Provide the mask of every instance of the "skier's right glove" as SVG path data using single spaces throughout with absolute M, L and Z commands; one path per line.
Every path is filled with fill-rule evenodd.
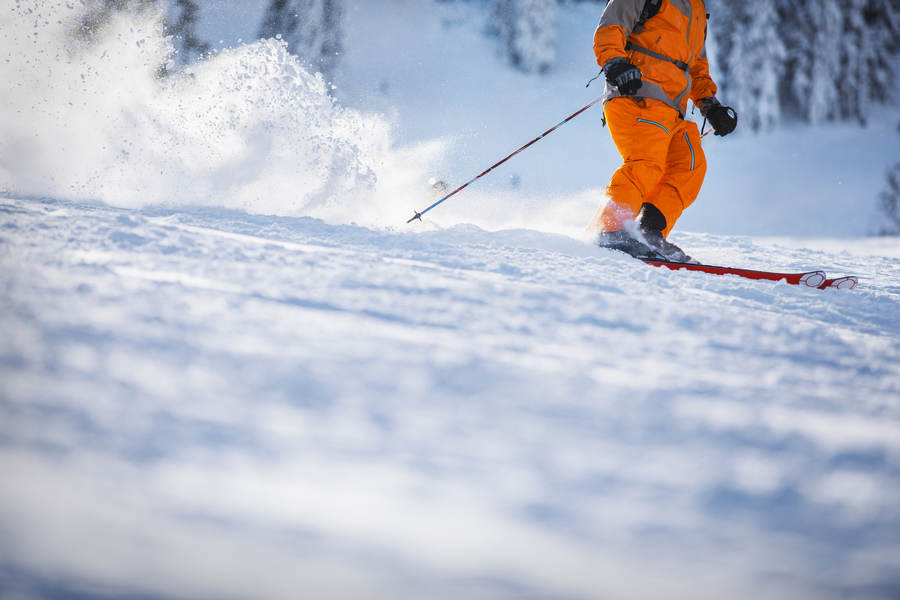
M 702 99 L 699 103 L 700 113 L 708 120 L 717 136 L 724 136 L 730 134 L 735 130 L 738 119 L 736 111 L 731 107 L 722 105 L 714 96 Z
M 617 88 L 622 95 L 630 96 L 636 94 L 642 83 L 641 79 L 642 75 L 641 70 L 626 59 L 621 57 L 617 57 L 610 60 L 604 65 L 603 70 L 609 83 Z

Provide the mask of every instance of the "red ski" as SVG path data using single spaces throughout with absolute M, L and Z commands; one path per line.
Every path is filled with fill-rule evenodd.
M 822 289 L 826 287 L 851 288 L 856 285 L 856 279 L 852 277 L 828 280 L 824 271 L 815 271 L 800 273 L 782 273 L 725 267 L 699 264 L 692 264 L 650 260 L 643 260 L 647 264 L 658 267 L 664 267 L 674 270 L 681 270 L 698 271 L 718 275 L 735 275 L 745 278 L 757 280 L 784 281 L 790 284 Z M 839 283 L 843 280 L 853 280 L 852 286 L 846 282 Z

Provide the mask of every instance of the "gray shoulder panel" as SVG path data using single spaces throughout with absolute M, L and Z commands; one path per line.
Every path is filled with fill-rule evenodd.
M 629 34 L 633 31 L 635 25 L 638 21 L 644 5 L 645 0 L 610 0 L 603 12 L 598 27 L 612 26 L 617 25 L 621 27 Z

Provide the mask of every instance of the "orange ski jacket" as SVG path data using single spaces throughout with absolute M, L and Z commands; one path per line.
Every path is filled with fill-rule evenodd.
M 703 0 L 662 0 L 659 12 L 644 23 L 640 31 L 635 31 L 646 0 L 610 0 L 602 15 L 594 36 L 594 50 L 598 63 L 602 68 L 610 59 L 624 57 L 642 71 L 642 85 L 635 96 L 656 99 L 676 109 L 683 118 L 689 97 L 696 103 L 701 99 L 715 95 L 718 88 L 710 76 L 705 46 L 708 15 Z M 621 95 L 614 86 L 607 85 L 607 95 L 610 99 Z

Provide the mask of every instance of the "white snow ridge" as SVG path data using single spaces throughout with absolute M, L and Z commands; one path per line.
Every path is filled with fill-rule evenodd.
M 704 262 L 795 272 L 817 269 L 861 278 L 856 290 L 821 289 L 654 268 L 584 242 L 571 208 L 592 210 L 596 190 L 534 199 L 504 222 L 490 201 L 510 201 L 517 192 L 481 192 L 405 228 L 403 221 L 433 200 L 426 183 L 450 142 L 443 138 L 394 141 L 391 118 L 344 106 L 277 41 L 259 41 L 229 49 L 163 77 L 157 70 L 171 55 L 151 7 L 120 12 L 88 38 L 71 35 L 93 3 L 21 2 L 0 9 L 0 75 L 6 84 L 0 123 L 0 599 L 297 599 L 895 599 L 900 596 L 900 251 L 896 238 L 828 239 L 753 237 L 677 231 L 674 240 Z M 434 3 L 458 20 L 421 24 L 427 32 L 449 31 L 474 8 L 467 3 Z M 558 6 L 561 23 L 589 10 L 581 3 Z M 452 221 L 475 203 L 485 220 Z M 425 4 L 391 0 L 417 17 Z M 439 174 L 450 186 L 473 173 Z M 496 73 L 523 79 L 497 58 Z M 352 19 L 372 7 L 362 2 L 348 8 Z

